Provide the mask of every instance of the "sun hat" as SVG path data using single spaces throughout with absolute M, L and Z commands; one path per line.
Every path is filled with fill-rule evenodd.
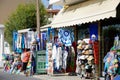
M 85 55 L 83 55 L 78 58 L 80 59 L 84 59 L 82 60 L 86 59 Z
M 83 50 L 83 54 L 89 55 L 87 54 L 89 54 L 89 50 Z
M 79 44 L 83 41 L 79 40 L 78 39 L 77 44 Z
M 79 49 L 83 49 L 82 46 L 82 44 L 80 44 L 76 47 Z
M 93 35 L 91 36 L 92 38 L 96 38 L 95 34 L 91 34 Z
M 85 50 L 90 48 L 90 45 L 86 45 L 85 48 Z
M 89 52 L 89 54 L 93 54 L 93 50 L 90 49 Z
M 83 39 L 82 44 L 83 45 L 87 45 L 87 44 Z
M 89 56 L 87 59 L 88 61 L 94 59 L 94 57 L 93 56 Z

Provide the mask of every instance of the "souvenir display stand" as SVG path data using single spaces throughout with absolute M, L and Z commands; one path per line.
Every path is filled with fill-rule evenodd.
M 58 31 L 58 35 L 55 36 L 48 40 L 52 40 L 54 41 L 50 41 L 48 42 L 47 44 L 46 55 L 49 56 L 45 58 L 47 58 L 46 62 L 47 62 L 46 66 L 47 65 L 46 69 L 47 67 L 47 74 L 50 75 L 58 74 L 60 73 L 73 72 L 75 66 L 74 61 L 75 63 L 75 51 L 73 46 L 72 45 L 73 39 L 74 41 L 73 36 L 73 34 L 71 30 L 65 29 L 59 29 Z M 53 43 L 48 43 L 50 42 L 51 42 Z M 54 33 L 53 31 L 52 33 Z M 50 36 L 50 33 L 49 34 Z
M 14 52 L 21 54 L 22 54 L 23 50 L 22 52 L 22 49 L 28 49 L 32 50 L 33 46 L 35 49 L 35 57 L 34 55 L 35 59 L 35 61 L 34 59 L 35 63 L 34 66 L 36 66 L 36 68 L 34 67 L 34 70 L 36 70 L 36 73 L 46 73 L 46 69 L 45 66 L 46 68 L 45 62 L 46 64 L 45 55 L 46 57 L 45 51 L 40 49 L 41 48 L 40 45 L 42 45 L 42 47 L 46 46 L 43 44 L 40 44 L 40 40 L 38 33 L 34 30 L 36 29 L 27 28 L 29 29 L 25 29 L 19 30 L 15 32 L 13 32 L 13 48 Z M 42 42 L 43 43 L 46 39 L 45 33 L 41 35 L 41 39 L 42 39 L 44 40 L 41 40 Z
M 115 75 L 120 75 L 120 43 L 119 36 L 116 36 L 114 39 L 114 43 L 113 48 L 112 46 L 109 52 L 107 52 L 107 54 L 105 56 L 103 60 L 104 62 L 104 72 L 103 76 L 105 76 L 105 79 L 108 79 L 107 74 L 110 75 L 111 80 L 112 80 Z M 108 64 L 109 64 L 109 65 L 108 66 Z M 116 79 L 115 78 L 115 80 L 116 80 Z
M 38 48 L 37 43 L 38 43 L 37 40 L 38 36 L 37 38 L 37 33 L 35 31 L 31 31 L 31 28 L 27 29 L 19 30 L 15 32 L 13 32 L 13 50 L 18 53 L 22 53 L 22 49 L 26 48 L 27 50 L 27 48 L 30 49 L 31 49 L 32 45 L 35 45 L 37 51 L 38 50 L 37 46 Z
M 46 62 L 47 62 L 47 74 L 49 75 L 53 75 L 53 65 L 52 52 L 52 43 L 47 43 L 47 58 L 48 58 Z
M 83 78 L 86 77 L 84 78 L 89 78 L 93 77 L 94 69 L 95 71 L 94 63 L 94 59 L 93 48 L 91 44 L 87 43 L 83 40 L 78 40 L 77 52 L 78 54 L 77 53 L 76 67 L 76 71 L 77 75 L 80 75 L 82 79 Z

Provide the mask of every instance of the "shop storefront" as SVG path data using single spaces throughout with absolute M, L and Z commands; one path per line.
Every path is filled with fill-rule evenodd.
M 101 73 L 103 69 L 103 62 L 102 62 L 104 55 L 105 50 L 105 46 L 107 46 L 106 48 L 110 49 L 111 46 L 108 47 L 108 46 L 104 44 L 105 41 L 103 37 L 103 30 L 106 29 L 104 26 L 108 26 L 108 24 L 112 24 L 112 21 L 117 20 L 115 21 L 119 20 L 118 16 L 119 8 L 119 0 L 116 1 L 112 0 L 107 0 L 103 1 L 99 0 L 99 1 L 94 0 L 90 1 L 87 1 L 74 5 L 69 6 L 62 9 L 58 14 L 54 20 L 51 24 L 53 26 L 50 28 L 56 29 L 58 31 L 62 28 L 67 28 L 69 30 L 71 27 L 74 28 L 74 41 L 72 42 L 76 42 L 76 46 L 77 46 L 75 50 L 76 52 L 78 46 L 80 51 L 80 45 L 77 44 L 77 42 L 81 41 L 82 40 L 86 41 L 85 45 L 92 45 L 92 50 L 90 46 L 88 46 L 84 47 L 83 52 L 87 51 L 85 50 L 84 50 L 85 48 L 90 51 L 89 53 L 92 52 L 94 52 L 86 56 L 81 55 L 81 60 L 84 56 L 84 58 L 89 59 L 91 59 L 87 61 L 91 61 L 88 63 L 93 65 L 92 66 L 93 70 L 95 67 L 95 73 L 97 73 L 96 76 L 101 76 Z M 88 68 L 84 65 L 82 65 L 83 68 Z M 76 59 L 77 59 L 78 52 L 75 56 Z M 75 61 L 74 63 L 76 64 L 76 60 Z M 115 37 L 116 33 L 115 35 L 112 35 Z M 92 64 L 92 60 L 94 60 L 93 62 Z M 87 47 L 88 47 L 90 48 L 88 49 Z M 108 44 L 110 45 L 109 42 Z M 92 55 L 91 57 L 89 56 Z M 86 54 L 85 52 L 84 54 Z M 111 5 L 112 4 L 114 5 Z M 110 18 L 111 17 L 113 18 Z M 118 23 L 119 25 L 119 22 Z M 58 37 L 59 39 L 59 36 Z M 89 57 L 91 58 L 88 58 Z

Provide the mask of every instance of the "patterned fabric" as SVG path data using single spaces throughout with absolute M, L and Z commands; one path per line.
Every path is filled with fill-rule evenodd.
M 71 46 L 73 41 L 74 41 L 74 32 L 73 34 L 72 30 L 63 29 L 59 29 L 58 36 L 59 41 L 63 43 L 64 44 L 66 45 L 64 46 Z
M 17 42 L 18 32 L 15 32 L 14 30 L 13 35 L 13 50 L 16 51 L 17 49 Z

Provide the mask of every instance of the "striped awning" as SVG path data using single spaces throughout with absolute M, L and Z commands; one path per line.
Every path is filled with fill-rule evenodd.
M 67 8 L 65 7 L 62 9 L 61 10 L 56 16 L 52 22 L 51 24 L 52 28 L 56 28 L 63 27 L 71 26 L 79 24 L 91 22 L 103 19 L 112 17 L 116 17 L 116 7 L 119 5 L 120 1 L 120 0 L 88 0 L 88 1 L 80 3 L 75 5 L 69 6 Z

